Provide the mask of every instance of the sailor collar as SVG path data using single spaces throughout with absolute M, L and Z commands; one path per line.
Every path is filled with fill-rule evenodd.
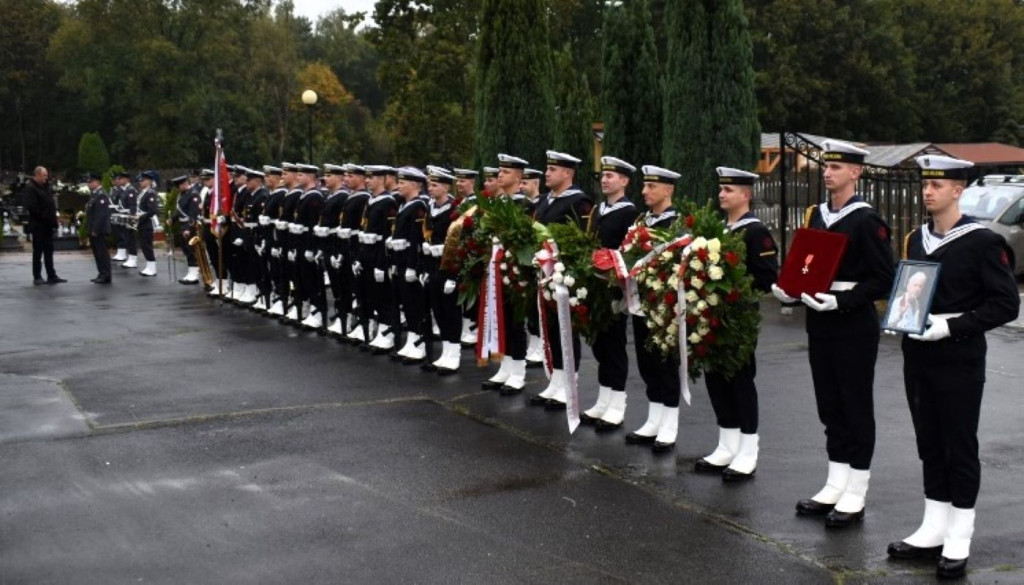
M 447 211 L 451 206 L 453 200 L 449 197 L 444 204 L 440 206 L 436 206 L 432 199 L 429 206 L 430 208 L 431 217 L 435 217 Z
M 417 197 L 410 200 L 402 203 L 399 208 L 398 212 L 400 213 L 408 207 L 417 204 L 417 203 L 422 204 L 424 203 L 422 199 L 417 196 Z
M 633 202 L 624 197 L 612 205 L 608 205 L 607 202 L 602 202 L 598 208 L 599 216 L 603 216 L 605 215 L 621 209 L 635 207 Z
M 858 195 L 854 195 L 839 211 L 833 212 L 830 208 L 829 203 L 825 202 L 819 205 L 819 211 L 826 228 L 830 228 L 834 225 L 854 212 L 860 209 L 866 208 L 870 209 L 872 207 Z
M 322 194 L 318 189 L 314 188 L 303 192 L 300 198 L 305 198 L 309 195 L 314 193 L 322 195 Z
M 567 198 L 584 193 L 576 186 L 571 186 L 561 193 L 556 195 L 553 191 L 549 191 L 547 195 L 548 200 L 553 200 Z
M 931 227 L 931 221 L 924 223 L 921 228 L 922 240 L 922 245 L 926 254 L 930 256 L 936 251 L 958 239 L 974 231 L 981 229 L 986 229 L 983 225 L 979 223 L 967 216 L 963 216 L 951 230 L 943 236 L 933 234 Z
M 657 223 L 662 220 L 676 217 L 678 214 L 676 210 L 670 207 L 660 214 L 654 214 L 648 211 L 644 218 L 645 224 L 649 227 L 653 226 Z
M 395 201 L 392 193 L 384 191 L 380 195 L 372 196 L 367 204 L 371 206 L 383 201 Z
M 745 214 L 738 220 L 732 224 L 726 224 L 726 230 L 732 232 L 751 224 L 760 223 L 760 219 L 755 216 L 751 211 Z

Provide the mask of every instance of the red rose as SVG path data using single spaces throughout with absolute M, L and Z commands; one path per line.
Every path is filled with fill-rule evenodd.
M 685 219 L 685 224 L 687 228 L 693 228 L 695 224 L 696 220 L 695 216 L 691 214 L 692 215 L 688 215 Z
M 647 301 L 652 304 L 657 302 L 658 300 L 658 294 L 652 291 L 648 293 L 647 297 Z
M 739 261 L 739 256 L 734 252 L 730 251 L 725 253 L 724 258 L 728 264 L 734 267 L 738 265 Z
M 696 325 L 698 321 L 697 317 L 693 315 L 687 315 L 686 320 L 687 325 L 692 327 Z
M 649 251 L 653 249 L 653 246 L 650 241 L 644 241 L 641 247 L 643 251 Z
M 665 303 L 673 307 L 677 302 L 677 296 L 675 292 L 671 291 L 666 293 L 664 299 Z
M 726 301 L 731 304 L 738 302 L 740 298 L 740 294 L 738 290 L 732 289 L 726 296 Z
M 706 347 L 702 344 L 698 344 L 700 345 L 695 346 L 694 351 L 697 356 L 702 358 L 706 356 L 708 352 Z
M 704 341 L 709 344 L 711 344 L 715 343 L 715 335 L 713 332 L 709 331 L 704 337 Z
M 610 271 L 615 269 L 615 262 L 612 250 L 602 248 L 594 251 L 592 255 L 592 263 L 595 268 L 602 271 Z
M 658 276 L 659 280 L 663 281 L 663 282 L 668 280 L 669 276 L 667 272 L 663 271 L 662 271 L 658 273 Z
M 716 317 L 713 316 L 709 318 L 709 327 L 712 329 L 716 329 L 721 325 L 720 320 Z
M 707 249 L 706 248 L 702 248 L 697 251 L 697 255 L 699 259 L 703 262 L 706 262 L 709 254 Z
M 467 216 L 464 221 L 463 226 L 464 229 L 472 229 L 474 226 L 474 220 L 471 216 Z

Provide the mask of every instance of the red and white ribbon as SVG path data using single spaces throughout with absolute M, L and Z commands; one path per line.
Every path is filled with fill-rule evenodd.
M 505 353 L 502 275 L 500 265 L 504 257 L 504 250 L 499 243 L 494 243 L 478 299 L 478 326 L 476 350 L 478 365 L 485 365 L 491 357 L 501 359 Z
M 556 284 L 554 297 L 556 302 L 562 353 L 563 368 L 567 376 L 566 405 L 567 421 L 571 435 L 580 424 L 579 409 L 579 398 L 574 351 L 572 340 L 571 306 L 569 300 L 570 294 L 568 288 L 561 284 Z

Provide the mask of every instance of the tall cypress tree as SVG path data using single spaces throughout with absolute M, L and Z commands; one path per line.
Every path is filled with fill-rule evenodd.
M 582 159 L 575 182 L 589 192 L 593 190 L 592 178 L 593 166 L 593 147 L 592 126 L 595 109 L 586 74 L 581 74 L 573 65 L 573 56 L 570 48 L 567 44 L 562 50 L 553 53 L 556 92 L 555 132 L 552 147 L 556 150 L 567 153 Z M 544 163 L 538 161 L 534 166 Z
M 647 0 L 634 0 L 627 5 L 606 6 L 602 30 L 604 40 L 603 55 L 601 108 L 604 125 L 603 153 L 618 157 L 638 166 L 660 163 L 662 152 L 662 88 L 654 30 Z M 627 193 L 631 198 L 638 199 L 642 186 L 642 181 L 633 180 Z
M 553 77 L 550 46 L 543 39 L 548 39 L 547 4 L 542 0 L 482 0 L 476 94 L 476 153 L 478 165 L 493 165 L 498 151 L 521 156 L 534 165 L 543 164 L 545 151 L 552 146 L 554 113 Z
M 760 148 L 760 131 L 756 116 L 751 42 L 741 0 L 677 0 L 668 2 L 666 9 L 667 39 L 666 78 L 665 82 L 663 158 L 666 166 L 682 174 L 677 196 L 704 202 L 716 192 L 714 169 L 718 164 L 750 169 L 755 166 Z

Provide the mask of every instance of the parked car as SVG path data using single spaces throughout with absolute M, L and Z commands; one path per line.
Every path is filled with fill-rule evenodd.
M 1024 175 L 988 175 L 974 182 L 964 190 L 960 200 L 960 206 L 963 213 L 974 218 L 1003 237 L 1013 252 L 1015 259 L 1014 273 L 1019 276 L 1024 274 Z

